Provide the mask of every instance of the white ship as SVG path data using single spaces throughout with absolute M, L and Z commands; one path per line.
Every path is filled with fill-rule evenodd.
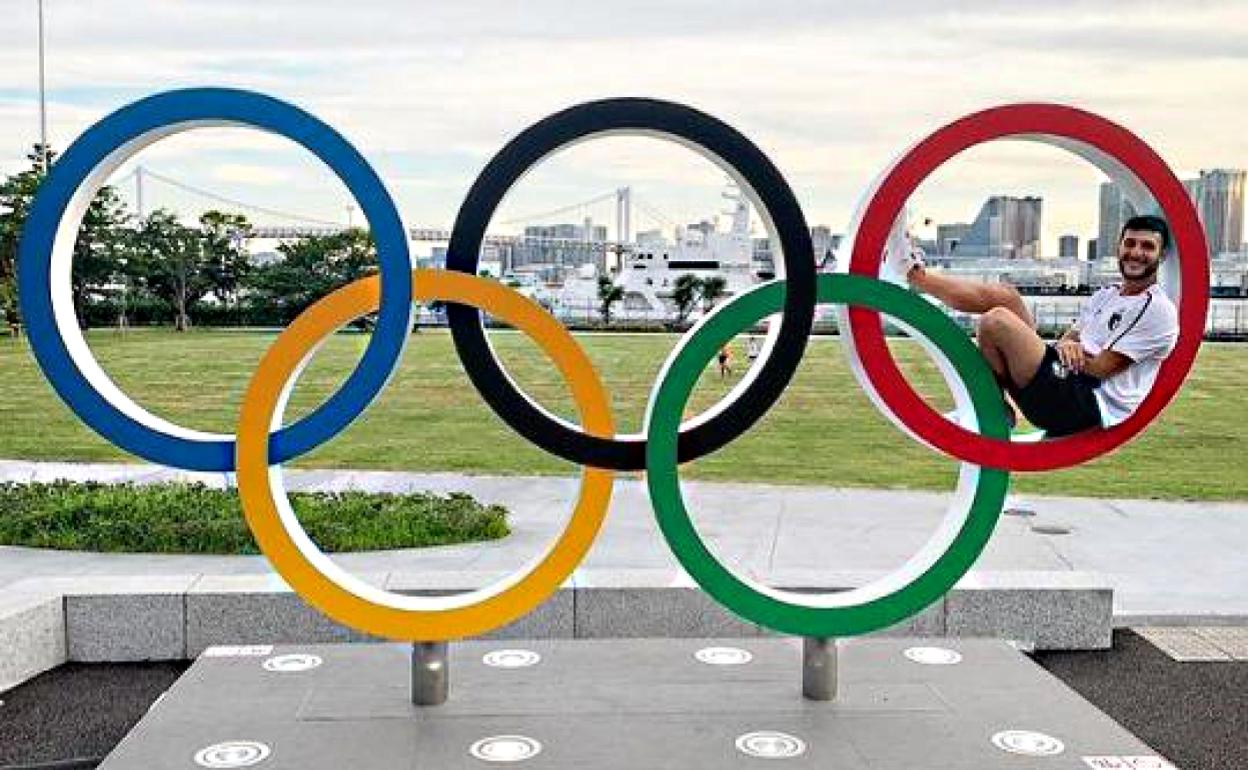
M 680 276 L 691 275 L 701 279 L 721 277 L 725 280 L 725 290 L 719 302 L 774 276 L 771 263 L 755 262 L 750 227 L 750 203 L 737 187 L 731 186 L 722 196 L 733 205 L 724 213 L 729 219 L 729 229 L 722 231 L 711 221 L 676 229 L 674 242 L 667 240 L 659 230 L 639 233 L 631 251 L 624 254 L 618 269 L 612 271 L 612 281 L 624 291 L 623 300 L 612 307 L 612 317 L 623 320 L 670 321 L 679 313 L 671 295 Z M 583 318 L 597 315 L 599 274 L 595 265 L 584 265 L 567 277 L 562 285 L 546 287 L 533 295 L 559 318 Z M 688 317 L 695 318 L 704 310 L 699 301 Z

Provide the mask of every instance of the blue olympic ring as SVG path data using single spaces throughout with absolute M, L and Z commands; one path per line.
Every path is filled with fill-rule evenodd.
M 312 115 L 292 105 L 258 93 L 222 88 L 195 88 L 162 93 L 125 106 L 92 126 L 69 147 L 44 180 L 31 208 L 19 249 L 19 299 L 35 358 L 61 397 L 90 427 L 120 447 L 154 462 L 198 471 L 232 471 L 235 463 L 235 440 L 230 437 L 187 430 L 158 419 L 118 392 L 126 408 L 117 407 L 101 394 L 99 387 L 115 389 L 91 356 L 63 295 L 69 284 L 73 243 L 82 215 L 100 185 L 122 162 L 151 142 L 189 128 L 218 125 L 242 125 L 262 129 L 288 138 L 310 151 L 333 171 L 356 199 L 371 228 L 380 264 L 382 301 L 374 333 L 359 364 L 339 390 L 311 414 L 276 432 L 271 441 L 271 462 L 280 463 L 310 451 L 348 426 L 383 388 L 404 351 L 412 321 L 411 256 L 406 231 L 393 200 L 372 167 L 339 133 Z

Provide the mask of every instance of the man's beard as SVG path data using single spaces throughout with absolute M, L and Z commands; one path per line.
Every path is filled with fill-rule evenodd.
M 1119 264 L 1120 274 L 1125 278 L 1132 280 L 1142 280 L 1154 277 L 1158 271 L 1161 263 L 1159 260 L 1147 263 L 1143 273 L 1137 276 L 1129 276 L 1124 268 L 1125 259 L 1119 258 Z

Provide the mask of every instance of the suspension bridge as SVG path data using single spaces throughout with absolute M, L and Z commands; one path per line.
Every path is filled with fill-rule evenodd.
M 489 233 L 484 242 L 486 247 L 508 248 L 520 245 L 540 245 L 556 249 L 586 248 L 619 254 L 631 251 L 635 246 L 632 222 L 635 210 L 646 221 L 662 230 L 674 231 L 678 221 L 641 197 L 627 185 L 575 203 L 497 221 L 499 227 L 524 227 L 523 234 Z M 335 235 L 354 227 L 355 206 L 346 206 L 347 217 L 345 222 L 279 209 L 242 200 L 187 183 L 143 165 L 139 165 L 110 184 L 124 196 L 130 198 L 140 220 L 153 210 L 153 185 L 157 188 L 162 203 L 167 203 L 171 196 L 212 204 L 248 216 L 252 223 L 248 231 L 248 238 L 279 240 Z M 442 243 L 449 241 L 451 231 L 445 227 L 409 227 L 409 237 L 413 242 Z M 614 238 L 606 237 L 607 228 L 592 214 L 601 212 L 600 206 L 613 203 Z M 556 225 L 539 225 L 562 217 L 563 221 Z M 169 206 L 176 211 L 183 206 Z

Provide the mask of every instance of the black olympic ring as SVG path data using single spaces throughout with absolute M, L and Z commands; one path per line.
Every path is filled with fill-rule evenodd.
M 786 180 L 764 153 L 741 133 L 710 115 L 680 104 L 645 98 L 615 98 L 576 105 L 537 122 L 510 141 L 493 157 L 474 182 L 458 212 L 448 244 L 446 268 L 475 275 L 486 228 L 503 197 L 520 177 L 545 157 L 577 141 L 612 132 L 640 132 L 659 135 L 694 148 L 718 164 L 760 202 L 760 212 L 780 242 L 787 286 L 779 329 L 756 374 L 737 397 L 707 419 L 681 429 L 677 454 L 681 463 L 704 456 L 728 444 L 751 427 L 781 396 L 803 357 L 816 308 L 816 273 L 811 236 L 801 209 Z M 643 470 L 646 466 L 646 444 L 643 436 L 605 438 L 591 436 L 551 416 L 524 395 L 504 371 L 488 342 L 478 308 L 447 302 L 447 318 L 458 355 L 469 378 L 491 408 L 514 430 L 546 451 L 581 465 L 617 470 Z

